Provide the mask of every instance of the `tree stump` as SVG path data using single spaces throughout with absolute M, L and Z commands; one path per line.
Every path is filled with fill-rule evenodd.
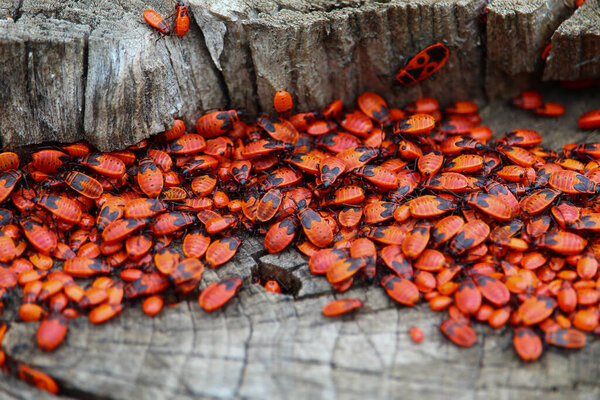
M 319 108 L 338 97 L 352 107 L 359 92 L 369 89 L 382 93 L 393 107 L 425 95 L 437 96 L 443 103 L 473 97 L 482 105 L 492 98 L 509 96 L 544 79 L 597 78 L 597 25 L 597 0 L 590 0 L 573 15 L 557 1 L 529 2 L 491 1 L 486 23 L 481 14 L 486 0 L 359 2 L 256 1 L 223 5 L 221 1 L 189 1 L 194 21 L 186 38 L 161 38 L 140 20 L 143 9 L 152 8 L 167 16 L 173 8 L 170 2 L 132 0 L 122 3 L 105 0 L 72 2 L 24 1 L 20 7 L 0 0 L 1 15 L 11 12 L 11 20 L 0 20 L 0 132 L 5 149 L 51 140 L 65 142 L 86 138 L 103 151 L 123 147 L 169 127 L 174 117 L 183 117 L 189 126 L 206 110 L 231 106 L 251 112 L 271 111 L 272 92 L 283 87 L 293 93 L 298 111 Z M 266 255 L 260 238 L 247 237 L 234 261 L 204 274 L 200 289 L 225 276 L 238 275 L 245 280 L 241 292 L 223 309 L 210 314 L 203 312 L 194 299 L 164 310 L 154 319 L 144 316 L 138 303 L 104 325 L 92 326 L 85 317 L 70 322 L 67 339 L 54 353 L 42 353 L 35 345 L 36 324 L 20 322 L 10 303 L 1 318 L 12 321 L 2 346 L 9 355 L 55 377 L 62 390 L 60 398 L 124 399 L 187 398 L 357 398 L 424 397 L 434 399 L 526 399 L 599 398 L 598 341 L 577 352 L 549 348 L 538 362 L 524 365 L 513 352 L 511 331 L 474 324 L 479 339 L 472 348 L 460 349 L 445 339 L 438 329 L 442 317 L 423 305 L 409 309 L 392 302 L 380 287 L 363 282 L 343 295 L 335 294 L 324 278 L 310 275 L 305 258 L 292 248 L 275 255 Z M 565 103 L 568 113 L 559 119 L 542 119 L 493 101 L 480 112 L 497 137 L 515 128 L 532 128 L 542 133 L 548 146 L 558 151 L 565 142 L 598 141 L 600 134 L 576 130 L 576 116 L 600 104 L 598 91 L 566 93 L 552 88 L 544 92 L 545 100 Z M 430 81 L 395 91 L 377 75 L 389 73 L 422 48 L 442 40 L 453 52 L 446 66 Z M 320 308 L 332 299 L 357 296 L 366 306 L 353 315 L 330 320 L 322 316 Z M 0 381 L 0 398 L 53 398 L 5 374 Z M 298 290 L 295 296 L 270 294 L 251 282 L 252 269 L 267 279 L 274 276 Z M 418 345 L 411 342 L 408 331 L 413 324 L 425 331 L 425 341 Z M 540 50 L 551 36 L 553 45 L 547 65 L 538 62 Z M 522 54 L 519 43 L 528 43 Z M 544 5 L 554 12 L 542 13 Z M 570 40 L 576 47 L 565 49 Z

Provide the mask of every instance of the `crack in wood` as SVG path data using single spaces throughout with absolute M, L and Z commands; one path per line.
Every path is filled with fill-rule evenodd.
M 15 0 L 13 4 L 13 6 L 9 12 L 10 17 L 12 18 L 14 22 L 16 22 L 21 18 L 22 14 L 22 10 L 23 1 L 25 0 Z
M 235 392 L 233 397 L 238 397 L 240 394 L 240 390 L 241 390 L 248 365 L 249 359 L 249 355 L 250 343 L 253 337 L 254 328 L 253 327 L 253 322 L 251 316 L 246 314 L 244 310 L 244 306 L 240 303 L 239 308 L 241 311 L 241 315 L 244 317 L 248 324 L 248 334 L 243 343 L 244 355 L 242 358 L 242 365 L 240 369 L 239 377 L 236 384 L 235 383 L 234 392 Z

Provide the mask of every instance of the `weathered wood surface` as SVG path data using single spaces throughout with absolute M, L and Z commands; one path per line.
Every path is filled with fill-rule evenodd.
M 260 238 L 248 238 L 233 261 L 215 270 L 205 270 L 200 289 L 223 277 L 235 274 L 244 278 L 243 290 L 222 310 L 209 314 L 202 311 L 194 298 L 164 311 L 154 319 L 144 317 L 139 303 L 126 309 L 120 316 L 102 326 L 93 326 L 84 317 L 72 322 L 65 342 L 52 354 L 42 353 L 35 345 L 36 323 L 13 322 L 3 343 L 7 353 L 47 372 L 57 379 L 67 396 L 84 399 L 176 399 L 211 398 L 276 399 L 282 398 L 341 399 L 417 398 L 440 399 L 587 399 L 600 397 L 599 378 L 600 341 L 592 339 L 583 350 L 570 351 L 548 348 L 540 360 L 533 364 L 523 364 L 513 352 L 511 329 L 494 330 L 480 324 L 474 324 L 478 337 L 476 345 L 468 349 L 458 348 L 443 337 L 438 328 L 444 314 L 431 312 L 426 304 L 412 309 L 397 306 L 378 285 L 359 284 L 344 295 L 335 294 L 325 278 L 310 275 L 305 258 L 293 250 L 275 255 L 265 255 Z M 600 141 L 600 131 L 584 132 L 576 128 L 577 115 L 600 104 L 600 93 L 592 90 L 571 92 L 555 88 L 543 93 L 547 101 L 562 101 L 567 107 L 567 114 L 559 119 L 542 118 L 497 103 L 482 110 L 483 121 L 494 129 L 497 136 L 516 128 L 533 128 L 542 133 L 548 145 L 558 150 L 566 142 Z M 261 268 L 263 274 L 293 275 L 303 285 L 295 298 L 271 294 L 251 282 L 251 268 Z M 328 320 L 320 314 L 321 307 L 332 299 L 352 296 L 364 300 L 365 307 L 352 316 Z M 38 393 L 7 376 L 0 378 L 0 399 L 38 398 Z M 407 332 L 413 324 L 425 331 L 425 341 L 418 345 L 412 343 Z
M 486 97 L 508 96 L 539 81 L 543 66 L 538 54 L 550 37 L 556 42 L 544 78 L 549 79 L 600 78 L 598 67 L 598 0 L 592 0 L 552 33 L 573 10 L 565 0 L 493 0 L 489 5 L 487 22 L 482 14 L 488 0 L 404 0 L 380 1 L 250 0 L 231 2 L 216 0 L 190 0 L 191 28 L 186 38 L 162 37 L 143 22 L 142 11 L 151 7 L 166 16 L 173 12 L 172 0 L 93 0 L 71 1 L 43 0 L 0 0 L 0 135 L 4 149 L 49 141 L 71 142 L 85 138 L 102 150 L 119 149 L 170 127 L 175 117 L 182 117 L 190 127 L 204 111 L 233 107 L 252 114 L 272 110 L 272 94 L 279 89 L 291 91 L 299 111 L 320 108 L 338 96 L 349 105 L 365 89 L 377 91 L 391 101 L 403 104 L 423 95 L 436 96 L 443 104 L 462 97 L 484 101 Z M 392 88 L 386 77 L 421 49 L 440 40 L 452 51 L 448 62 L 434 77 L 409 88 Z
M 553 32 L 571 13 L 571 9 L 564 0 L 530 0 L 526 1 L 512 0 L 492 1 L 487 9 L 486 40 L 486 91 L 491 98 L 511 96 L 517 94 L 525 88 L 533 86 L 538 82 L 543 70 L 544 63 L 540 56 L 545 45 L 549 42 Z
M 0 20 L 0 131 L 4 148 L 49 141 L 71 142 L 85 138 L 102 150 L 122 148 L 172 126 L 174 116 L 185 116 L 189 124 L 206 110 L 225 107 L 227 101 L 220 76 L 210 59 L 200 31 L 193 21 L 185 42 L 174 37 L 162 38 L 143 22 L 142 13 L 146 8 L 155 8 L 167 17 L 173 10 L 170 1 L 149 1 L 133 0 L 122 2 L 110 0 L 71 2 L 49 0 L 23 1 L 17 21 Z
M 600 0 L 589 0 L 578 9 L 573 16 L 564 22 L 552 35 L 552 46 L 547 64 L 544 70 L 543 80 L 565 79 L 565 75 L 573 79 L 597 79 L 600 75 Z
M 273 111 L 272 97 L 276 90 L 285 89 L 293 94 L 299 110 L 321 108 L 333 98 L 341 98 L 350 103 L 367 88 L 381 93 L 391 100 L 410 100 L 428 93 L 447 102 L 450 91 L 461 97 L 483 97 L 481 81 L 483 66 L 479 51 L 481 27 L 476 20 L 477 13 L 485 3 L 479 0 L 434 1 L 430 0 L 378 2 L 354 0 L 342 3 L 331 1 L 259 1 L 236 3 L 194 0 L 190 2 L 194 10 L 204 7 L 198 19 L 213 59 L 222 70 L 233 104 L 240 104 L 243 109 Z M 405 62 L 410 55 L 437 41 L 444 41 L 452 51 L 446 67 L 436 75 L 436 82 L 430 81 L 402 90 L 394 91 L 385 77 Z M 240 72 L 245 79 L 242 85 L 234 86 L 240 78 Z M 438 81 L 443 81 L 450 86 L 442 87 Z

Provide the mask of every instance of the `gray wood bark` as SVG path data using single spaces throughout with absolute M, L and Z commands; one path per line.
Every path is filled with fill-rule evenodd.
M 23 2 L 17 13 L 21 16 L 16 20 L 0 20 L 0 124 L 3 147 L 10 148 L 48 141 L 72 142 L 84 138 L 102 150 L 122 148 L 171 127 L 174 117 L 183 117 L 189 126 L 207 110 L 225 107 L 226 99 L 219 73 L 211 62 L 200 31 L 193 22 L 185 42 L 176 37 L 162 38 L 143 22 L 142 13 L 146 8 L 154 8 L 167 17 L 173 10 L 171 2 L 131 0 L 123 3 L 111 0 L 71 2 L 37 0 Z
M 562 23 L 552 36 L 552 46 L 547 64 L 544 70 L 543 80 L 554 80 L 565 79 L 569 80 L 586 79 L 598 79 L 600 75 L 600 0 L 589 0 L 578 9 L 571 18 Z
M 190 301 L 165 309 L 154 319 L 142 314 L 140 302 L 134 303 L 115 319 L 101 326 L 93 326 L 84 317 L 71 322 L 66 340 L 53 354 L 42 353 L 35 345 L 36 323 L 13 322 L 4 340 L 4 350 L 13 357 L 51 374 L 62 386 L 64 395 L 84 399 L 185 399 L 208 398 L 275 399 L 366 399 L 404 398 L 451 399 L 587 399 L 600 397 L 598 358 L 600 354 L 600 342 L 590 336 L 588 345 L 577 352 L 548 348 L 537 363 L 523 364 L 513 352 L 511 329 L 494 330 L 481 324 L 473 323 L 479 339 L 471 349 L 458 348 L 443 337 L 438 327 L 445 314 L 431 312 L 426 304 L 413 309 L 400 306 L 389 299 L 381 287 L 365 285 L 355 287 L 345 294 L 335 294 L 325 278 L 311 275 L 304 257 L 292 249 L 273 255 L 265 255 L 261 238 L 247 238 L 233 261 L 215 270 L 206 269 L 200 288 L 226 276 L 239 275 L 244 281 L 242 289 L 227 306 L 211 314 L 202 311 L 193 295 Z M 598 91 L 577 91 L 551 90 L 543 93 L 545 101 L 563 101 L 568 112 L 559 119 L 537 117 L 528 112 L 508 107 L 505 103 L 495 103 L 481 110 L 483 121 L 493 129 L 497 137 L 516 128 L 535 129 L 544 135 L 544 144 L 558 150 L 567 142 L 599 141 L 600 131 L 585 132 L 577 129 L 577 116 L 600 103 Z M 252 268 L 302 283 L 296 297 L 271 294 L 251 282 Z M 353 315 L 328 320 L 321 315 L 321 307 L 333 298 L 358 297 L 366 306 Z M 0 398 L 38 398 L 38 393 L 8 376 L 1 376 Z M 417 345 L 410 340 L 408 330 L 414 324 L 425 332 L 425 341 Z
M 598 78 L 598 17 L 598 0 L 591 0 L 562 24 L 572 10 L 563 0 L 495 0 L 490 3 L 486 24 L 482 14 L 488 0 L 412 0 L 372 1 L 250 0 L 231 2 L 216 0 L 190 0 L 191 26 L 186 38 L 163 37 L 144 23 L 140 14 L 149 7 L 168 17 L 174 11 L 171 0 L 96 0 L 68 1 L 43 0 L 0 1 L 0 137 L 6 150 L 48 141 L 71 142 L 85 138 L 103 151 L 121 148 L 169 128 L 176 117 L 183 118 L 190 127 L 203 112 L 232 106 L 252 114 L 272 111 L 273 92 L 284 88 L 293 94 L 297 112 L 321 108 L 337 97 L 350 105 L 364 89 L 381 93 L 388 101 L 402 105 L 424 95 L 436 97 L 444 104 L 457 99 L 474 99 L 483 105 L 487 97 L 504 97 L 535 84 L 542 74 L 541 50 L 560 24 L 553 38 L 555 45 L 544 74 L 545 79 Z M 452 52 L 446 65 L 431 79 L 407 88 L 392 88 L 388 76 L 422 48 L 439 41 L 445 43 Z
M 86 51 L 86 36 L 90 31 L 89 27 L 66 22 L 54 23 L 45 20 L 33 25 L 24 25 L 0 20 L 0 58 L 1 62 L 0 85 L 0 99 L 1 107 L 0 129 L 3 146 L 11 148 L 21 144 L 40 143 L 46 141 L 72 141 L 75 133 L 81 130 L 83 124 L 84 92 L 84 55 Z
M 259 110 L 273 111 L 272 98 L 276 90 L 284 89 L 293 93 L 297 110 L 303 111 L 321 108 L 335 98 L 341 98 L 348 104 L 367 89 L 379 92 L 390 101 L 411 101 L 428 93 L 447 103 L 452 96 L 463 98 L 483 98 L 481 81 L 483 66 L 479 51 L 481 28 L 474 19 L 485 2 L 480 0 L 433 1 L 429 0 L 407 1 L 400 0 L 383 3 L 372 1 L 350 1 L 346 2 L 262 1 L 235 3 L 196 0 L 190 2 L 194 10 L 201 9 L 202 14 L 197 19 L 206 39 L 208 48 L 215 63 L 222 71 L 232 102 L 251 112 Z M 451 56 L 446 66 L 436 74 L 435 81 L 425 81 L 421 84 L 399 90 L 392 89 L 389 79 L 381 78 L 396 70 L 414 54 L 425 47 L 439 41 L 444 43 L 451 49 Z M 442 80 L 447 86 L 439 85 Z
M 512 96 L 517 94 L 525 88 L 531 88 L 539 82 L 544 67 L 544 63 L 540 56 L 553 33 L 563 20 L 567 18 L 571 10 L 564 0 L 530 0 L 526 1 L 512 0 L 492 0 L 488 8 L 486 29 L 487 34 L 486 91 L 491 98 Z

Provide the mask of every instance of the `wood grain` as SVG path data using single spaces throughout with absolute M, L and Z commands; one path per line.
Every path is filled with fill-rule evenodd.
M 552 47 L 543 76 L 543 80 L 557 80 L 598 79 L 600 75 L 600 0 L 588 0 L 567 20 L 552 34 Z

